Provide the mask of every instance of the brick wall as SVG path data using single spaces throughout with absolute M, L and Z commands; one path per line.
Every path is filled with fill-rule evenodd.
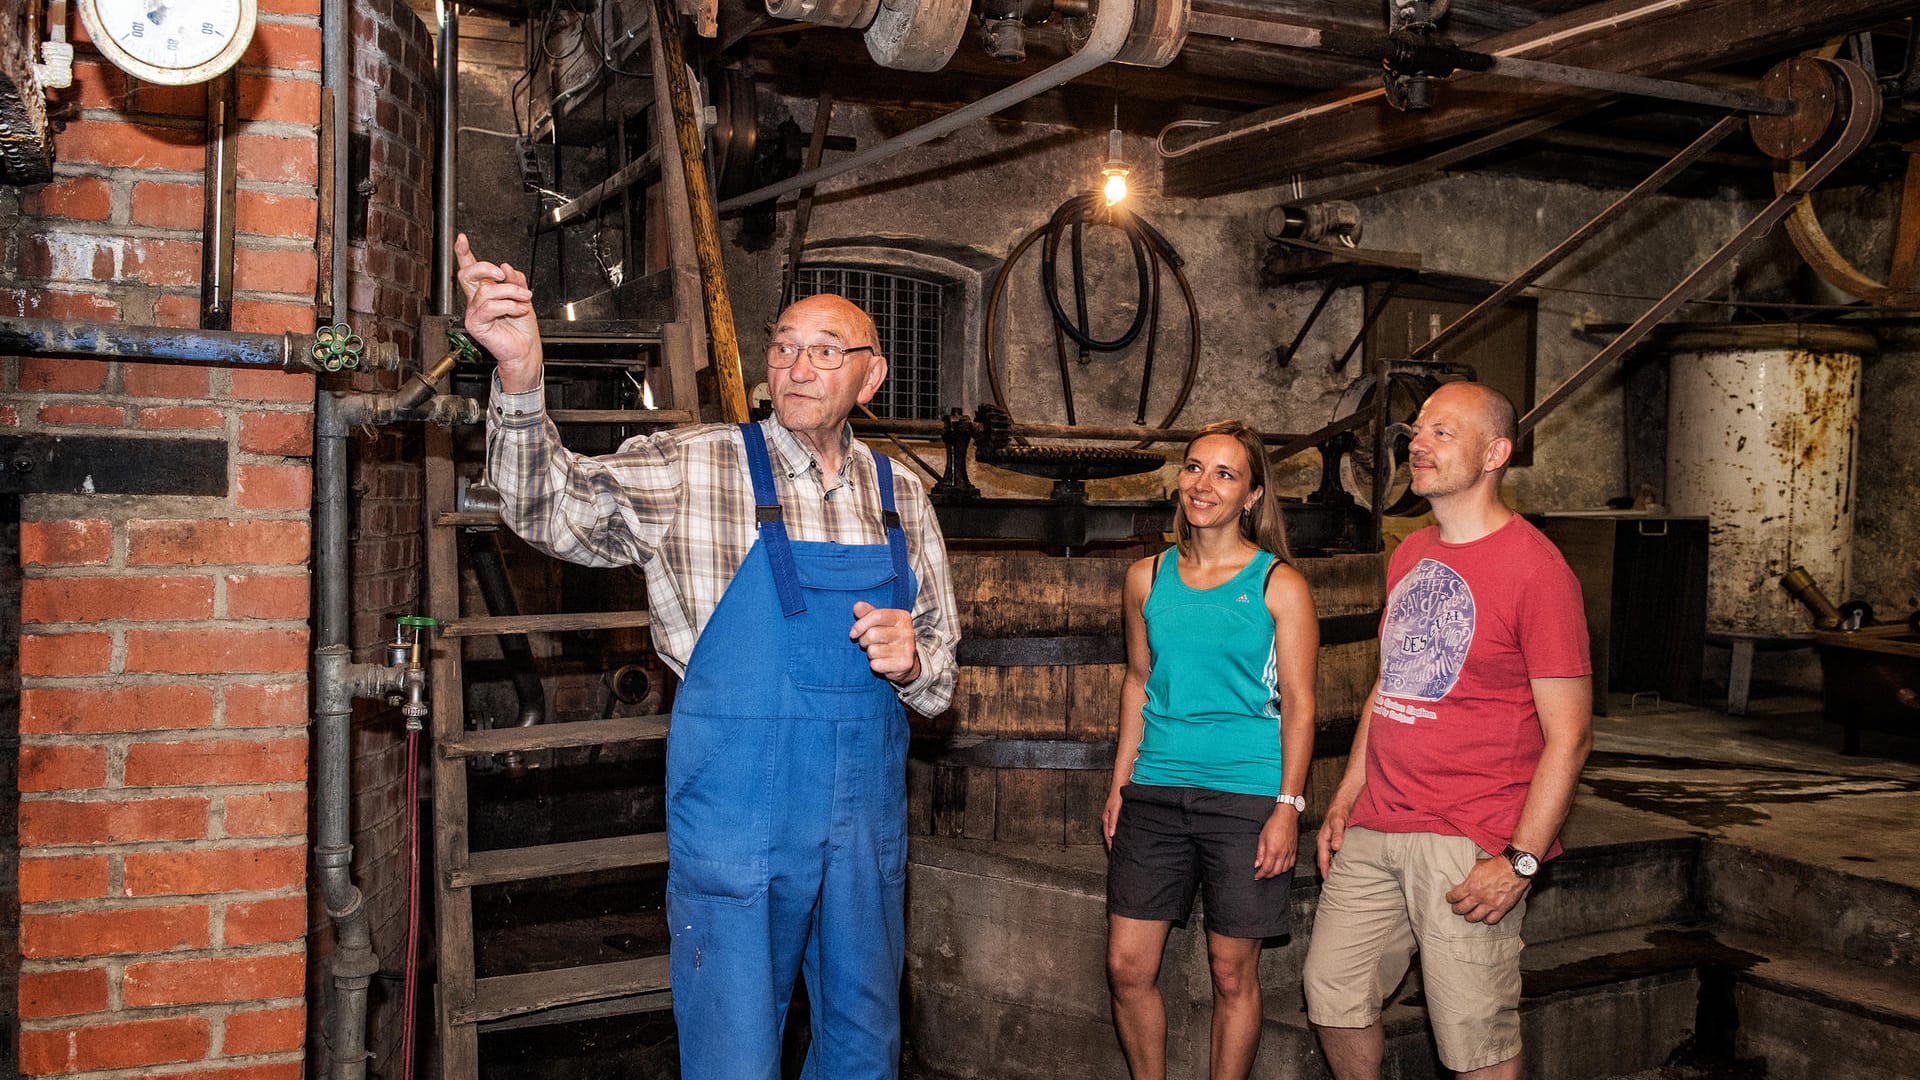
M 307 868 L 306 806 L 311 378 L 256 370 L 0 358 L 0 427 L 22 432 L 109 434 L 144 438 L 223 437 L 231 448 L 225 495 L 209 497 L 33 495 L 22 500 L 20 627 L 20 1066 L 23 1074 L 126 1075 L 156 1066 L 173 1076 L 292 1080 L 302 1076 Z M 55 139 L 56 178 L 8 203 L 0 311 L 30 317 L 190 326 L 197 319 L 204 91 L 138 85 L 97 60 L 74 19 L 81 52 L 74 87 L 56 100 L 69 118 Z M 262 0 L 259 33 L 237 72 L 240 115 L 234 329 L 312 329 L 320 43 L 316 0 Z

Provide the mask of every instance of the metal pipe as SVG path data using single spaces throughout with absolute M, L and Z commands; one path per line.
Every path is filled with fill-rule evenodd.
M 497 636 L 503 659 L 510 672 L 518 703 L 517 726 L 533 726 L 545 721 L 544 692 L 527 635 L 523 633 L 504 633 Z M 506 573 L 495 534 L 470 534 L 469 548 L 477 582 L 489 614 L 495 616 L 511 616 L 520 614 L 515 595 Z
M 1089 38 L 1082 50 L 1053 66 L 921 126 L 826 165 L 810 169 L 788 179 L 721 202 L 718 209 L 723 212 L 740 209 L 810 187 L 837 176 L 882 161 L 1045 92 L 1100 67 L 1119 53 L 1133 25 L 1133 3 L 1101 3 L 1096 11 Z
M 436 217 L 435 258 L 432 294 L 434 312 L 450 316 L 454 265 L 455 210 L 457 195 L 456 172 L 459 104 L 458 85 L 458 19 L 456 5 L 448 0 L 437 0 L 438 24 L 438 63 L 441 85 L 438 143 L 438 201 Z
M 231 71 L 210 80 L 206 87 L 207 139 L 204 191 L 201 303 L 201 326 L 207 329 L 224 330 L 231 329 L 236 205 L 236 174 L 238 129 L 236 81 Z
M 257 366 L 291 370 L 301 365 L 293 358 L 307 354 L 313 341 L 310 335 L 274 334 L 0 317 L 0 354 L 156 362 L 172 361 L 227 366 Z
M 349 669 L 347 434 L 340 395 L 321 387 L 316 394 L 313 531 L 316 604 L 314 619 L 314 698 L 315 867 L 319 886 L 337 938 L 330 962 L 332 995 L 324 1025 L 333 1080 L 365 1080 L 368 983 L 378 966 L 363 896 L 351 880 L 351 684 Z M 331 183 L 330 275 L 335 321 L 349 308 L 347 236 L 351 69 L 349 0 L 323 0 L 323 82 L 331 91 L 332 170 Z
M 1019 437 L 1065 438 L 1156 443 L 1187 443 L 1200 435 L 1200 429 L 1177 429 L 1146 427 L 1013 423 L 1007 429 L 1008 434 Z M 854 429 L 859 434 L 890 434 L 939 440 L 945 432 L 946 422 L 935 420 L 900 420 L 881 418 L 867 418 L 856 415 L 848 418 Z M 1286 444 L 1300 436 L 1289 433 L 1275 433 L 1261 436 L 1263 442 L 1270 445 Z

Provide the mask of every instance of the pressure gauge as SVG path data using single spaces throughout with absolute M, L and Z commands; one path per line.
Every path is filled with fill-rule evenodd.
M 178 85 L 205 82 L 236 64 L 254 34 L 258 0 L 77 0 L 80 16 L 98 50 L 111 62 L 132 76 L 152 83 Z

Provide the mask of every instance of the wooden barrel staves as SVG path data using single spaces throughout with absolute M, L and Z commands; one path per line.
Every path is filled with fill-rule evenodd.
M 914 746 L 909 765 L 909 827 L 914 834 L 1062 844 L 1100 843 L 1100 812 L 1111 777 L 1124 658 L 1121 594 L 1130 558 L 955 553 L 950 561 L 963 636 L 960 671 L 951 709 L 937 717 L 914 717 Z M 1377 671 L 1377 625 L 1383 597 L 1382 558 L 1370 555 L 1301 559 L 1321 618 L 1323 640 L 1316 691 L 1320 748 L 1309 784 L 1310 816 L 1315 816 L 1338 780 L 1341 762 L 1354 720 Z

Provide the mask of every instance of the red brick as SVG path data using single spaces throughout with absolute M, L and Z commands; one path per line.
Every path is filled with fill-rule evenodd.
M 251 453 L 302 457 L 311 456 L 313 441 L 313 416 L 308 412 L 253 412 L 242 415 L 238 443 L 240 450 Z
M 24 956 L 35 959 L 157 952 L 206 948 L 210 944 L 210 908 L 200 904 L 47 914 L 23 913 L 21 944 Z
M 20 974 L 19 999 L 21 1019 L 39 1019 L 105 1011 L 109 1006 L 107 972 L 99 968 L 24 973 Z
M 124 779 L 128 787 L 217 784 L 255 784 L 300 782 L 306 779 L 306 738 L 272 739 L 226 739 L 163 743 L 135 743 L 128 748 Z
M 70 120 L 55 141 L 57 159 L 69 163 L 87 162 L 149 170 L 166 170 L 199 174 L 204 169 L 205 151 L 203 125 L 169 128 L 112 121 Z
M 311 239 L 317 235 L 317 199 L 255 191 L 242 190 L 237 193 L 236 228 L 241 233 L 258 235 Z
M 200 184 L 139 182 L 132 188 L 131 219 L 134 224 L 177 229 L 200 228 L 204 222 L 205 205 Z
M 19 825 L 22 846 L 199 839 L 207 837 L 211 800 L 204 797 L 118 801 L 33 800 L 21 803 Z
M 302 1062 L 296 1061 L 252 1065 L 230 1068 L 196 1069 L 188 1071 L 171 1071 L 161 1074 L 136 1074 L 131 1080 L 304 1080 Z
M 175 399 L 204 399 L 210 396 L 209 368 L 189 364 L 161 364 L 127 363 L 122 366 L 122 381 L 124 393 L 133 396 Z
M 207 686 L 187 684 L 161 684 L 70 688 L 32 687 L 22 690 L 20 702 L 21 731 L 25 733 L 70 734 L 118 732 L 206 727 L 211 725 L 213 690 Z
M 192 895 L 240 891 L 249 892 L 302 887 L 305 883 L 306 851 L 301 845 L 266 848 L 129 854 L 124 857 L 123 890 L 127 896 Z
M 104 388 L 108 369 L 105 363 L 97 361 L 60 359 L 39 357 L 23 357 L 20 361 L 18 387 L 22 392 L 97 392 Z
M 308 692 L 305 683 L 278 683 L 274 684 L 247 684 L 230 686 L 225 690 L 222 726 L 229 728 L 269 727 L 303 727 L 307 722 Z
M 0 405 L 0 427 L 17 427 L 19 422 L 17 408 L 11 405 Z
M 200 630 L 129 630 L 126 634 L 125 671 L 176 674 L 222 674 L 246 672 L 279 673 L 304 671 L 307 665 L 307 635 L 305 630 L 260 630 L 204 629 Z
M 260 13 L 269 13 L 318 16 L 322 10 L 320 0 L 260 0 L 259 9 Z
M 311 248 L 303 251 L 282 249 L 262 250 L 240 248 L 236 250 L 235 286 L 254 292 L 276 293 L 310 297 L 314 294 L 317 277 L 317 261 Z
M 320 84 L 316 81 L 282 78 L 263 78 L 242 75 L 238 82 L 238 112 L 242 120 L 317 124 L 319 120 L 320 100 Z
M 201 85 L 172 85 L 148 83 L 132 79 L 130 86 L 133 111 L 183 118 L 201 118 L 205 117 L 206 95 Z
M 111 661 L 112 638 L 106 633 L 28 634 L 22 633 L 19 645 L 19 662 L 21 674 L 28 677 L 56 677 L 106 673 Z
M 157 407 L 141 409 L 136 417 L 139 428 L 151 430 L 216 429 L 224 428 L 225 415 L 216 409 L 201 407 Z
M 29 745 L 20 748 L 18 787 L 21 792 L 32 792 L 97 788 L 106 785 L 106 750 L 102 747 Z
M 108 64 L 76 57 L 74 65 L 74 84 L 69 94 L 77 96 L 73 99 L 83 108 L 104 108 L 124 110 L 129 103 L 128 77 L 118 69 Z M 85 29 L 78 19 L 70 26 L 75 44 L 88 40 Z
M 20 264 L 23 275 L 61 280 L 124 281 L 150 286 L 181 286 L 198 284 L 200 273 L 200 245 L 197 241 L 73 234 L 37 234 L 24 237 L 21 242 Z
M 61 217 L 80 220 L 105 221 L 110 216 L 112 195 L 111 186 L 107 181 L 94 177 L 73 177 L 55 181 L 30 192 L 22 200 L 22 212 L 30 217 Z
M 241 60 L 242 64 L 280 70 L 319 71 L 321 55 L 321 39 L 318 27 L 308 25 L 260 22 L 257 26 L 253 40 Z
M 269 945 L 304 939 L 314 913 L 313 900 L 305 895 L 268 900 L 229 903 L 224 918 L 223 943 L 228 946 Z
M 124 426 L 126 419 L 126 411 L 123 407 L 100 405 L 48 405 L 40 408 L 36 414 L 39 422 L 48 425 L 114 427 Z
M 304 992 L 305 957 L 297 952 L 277 955 L 231 958 L 153 961 L 128 964 L 123 975 L 122 998 L 124 1005 L 135 1007 L 242 1001 L 301 996 Z
M 211 1024 L 203 1017 L 183 1017 L 20 1033 L 20 1069 L 30 1075 L 70 1073 L 123 1068 L 205 1058 L 211 1044 Z
M 23 581 L 20 610 L 22 625 L 120 620 L 157 621 L 211 618 L 213 610 L 213 580 L 205 576 L 37 578 Z
M 296 1050 L 302 1047 L 305 1034 L 305 1007 L 295 1007 L 286 1009 L 233 1013 L 227 1018 L 221 1051 L 224 1055 L 235 1056 Z
M 239 138 L 235 173 L 240 181 L 314 185 L 318 175 L 316 139 L 310 138 L 285 138 L 272 136 L 241 134 Z
M 236 504 L 240 508 L 254 510 L 295 510 L 308 508 L 312 501 L 312 478 L 310 469 L 303 465 L 241 465 L 238 470 Z
M 181 294 L 163 294 L 155 300 L 154 324 L 160 326 L 186 328 L 198 328 L 200 320 L 200 303 L 198 297 Z
M 113 526 L 109 521 L 91 519 L 68 521 L 30 521 L 21 523 L 21 560 L 23 565 L 90 565 L 107 563 L 111 559 Z
M 305 791 L 276 791 L 252 795 L 230 795 L 225 798 L 224 822 L 226 835 L 235 837 L 292 836 L 304 833 L 307 820 Z
M 315 313 L 312 305 L 273 303 L 243 299 L 235 299 L 232 326 L 235 331 L 277 333 L 290 331 L 299 334 L 311 334 L 315 327 Z
M 231 373 L 231 396 L 237 400 L 311 402 L 315 396 L 315 375 L 304 373 L 286 373 L 262 370 L 240 369 Z
M 311 583 L 307 574 L 285 576 L 251 575 L 229 575 L 226 580 L 226 617 L 254 619 L 305 619 L 309 614 Z
M 37 288 L 0 288 L 0 309 L 14 316 L 86 322 L 107 322 L 119 318 L 120 308 L 114 298 L 94 293 L 60 291 Z
M 308 525 L 298 521 L 146 520 L 128 523 L 128 562 L 132 565 L 292 565 L 306 562 L 308 554 Z
M 19 861 L 19 899 L 23 904 L 99 898 L 105 897 L 109 879 L 108 860 L 103 856 L 24 858 Z

